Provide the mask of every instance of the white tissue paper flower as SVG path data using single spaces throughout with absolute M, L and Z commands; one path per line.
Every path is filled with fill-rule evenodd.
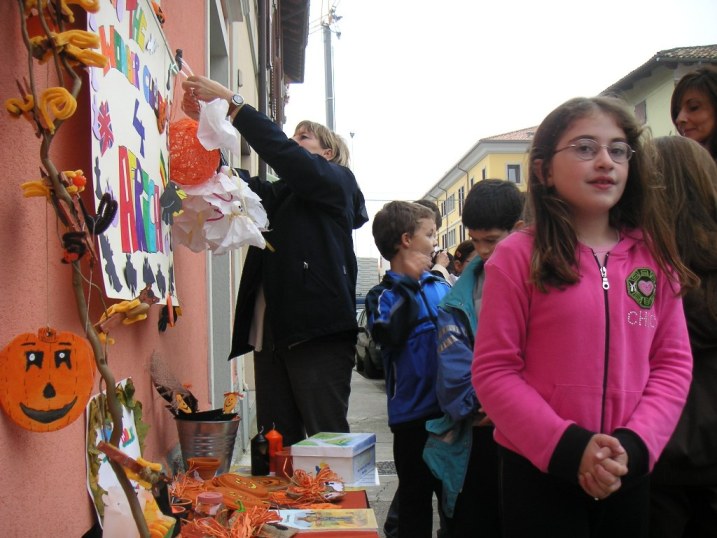
M 231 171 L 228 167 L 222 167 L 221 171 L 216 174 L 208 181 L 199 185 L 183 187 L 188 197 L 183 201 L 183 212 L 175 218 L 175 227 L 178 231 L 177 240 L 192 250 L 198 252 L 207 248 L 218 254 L 247 245 L 252 245 L 263 249 L 267 245 L 260 231 L 267 230 L 268 219 L 258 196 L 251 190 L 246 182 L 236 175 L 228 176 Z
M 200 115 L 197 133 L 197 137 L 206 150 L 222 149 L 226 149 L 239 156 L 241 150 L 238 132 L 227 118 L 228 104 L 226 100 L 222 99 L 216 99 L 208 103 L 202 105 L 200 111 Z

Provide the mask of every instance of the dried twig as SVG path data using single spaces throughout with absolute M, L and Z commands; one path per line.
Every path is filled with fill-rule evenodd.
M 29 86 L 34 100 L 33 117 L 41 139 L 40 160 L 52 186 L 52 194 L 50 200 L 58 217 L 63 214 L 70 222 L 64 224 L 78 231 L 84 229 L 83 217 L 77 210 L 76 206 L 61 179 L 60 173 L 49 155 L 50 146 L 63 120 L 59 119 L 55 121 L 54 132 L 42 125 L 38 108 L 39 99 L 34 77 L 32 49 L 27 28 L 24 0 L 17 0 L 21 21 L 23 39 L 28 52 L 28 70 L 30 79 Z M 83 280 L 79 259 L 72 262 L 72 285 L 79 317 L 93 350 L 97 368 L 107 387 L 106 395 L 113 426 L 110 443 L 119 447 L 123 427 L 122 420 L 122 409 L 115 392 L 115 379 L 108 365 L 104 349 L 97 333 L 89 319 L 88 309 L 84 295 Z M 126 496 L 139 533 L 144 538 L 151 536 L 138 500 L 131 483 L 120 465 L 109 461 Z M 71 66 L 66 58 L 53 49 L 53 62 L 56 69 L 59 84 L 63 84 L 66 75 L 71 78 L 71 94 L 76 100 L 82 85 L 81 78 Z M 64 31 L 64 21 L 61 15 L 60 0 L 48 0 L 47 7 L 43 8 L 44 2 L 38 2 L 39 18 L 46 35 L 50 36 L 50 30 L 46 17 L 46 11 L 55 15 L 55 22 L 60 31 Z

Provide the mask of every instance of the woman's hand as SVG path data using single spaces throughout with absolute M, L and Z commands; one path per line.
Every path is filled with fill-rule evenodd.
M 184 93 L 181 106 L 186 115 L 195 120 L 199 119 L 200 106 L 199 101 L 203 101 L 208 102 L 218 98 L 227 100 L 231 105 L 231 99 L 234 94 L 233 92 L 221 84 L 205 77 L 192 75 L 183 82 L 182 86 Z
M 184 112 L 188 117 L 197 121 L 199 120 L 200 110 L 200 106 L 199 102 L 197 98 L 191 90 L 184 92 L 182 100 L 181 107 Z

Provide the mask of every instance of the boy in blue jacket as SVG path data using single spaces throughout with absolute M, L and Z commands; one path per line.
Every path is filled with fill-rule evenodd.
M 375 242 L 381 255 L 390 261 L 390 267 L 381 283 L 373 288 L 367 295 L 368 327 L 377 343 L 381 345 L 386 381 L 389 425 L 394 435 L 393 453 L 399 480 L 398 493 L 399 538 L 430 538 L 432 530 L 432 498 L 435 491 L 440 503 L 441 495 L 441 484 L 431 473 L 421 457 L 428 434 L 425 427 L 426 421 L 441 415 L 435 388 L 437 361 L 437 306 L 450 288 L 444 280 L 429 273 L 431 258 L 437 244 L 434 212 L 424 206 L 410 202 L 394 201 L 385 205 L 375 216 L 372 229 Z
M 436 477 L 442 479 L 443 493 L 442 509 L 448 520 L 447 524 L 451 538 L 474 537 L 500 538 L 501 534 L 498 480 L 498 451 L 494 441 L 492 424 L 482 411 L 471 382 L 471 368 L 474 342 L 481 302 L 484 277 L 483 267 L 498 243 L 516 229 L 522 227 L 523 196 L 514 183 L 496 179 L 486 179 L 474 185 L 465 199 L 462 220 L 478 254 L 464 269 L 461 276 L 441 302 L 438 313 L 438 356 L 437 395 L 444 417 L 427 422 L 427 430 L 431 432 L 423 456 Z

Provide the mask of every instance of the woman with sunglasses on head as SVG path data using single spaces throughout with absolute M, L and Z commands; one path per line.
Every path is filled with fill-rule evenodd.
M 537 129 L 530 154 L 528 221 L 534 224 L 526 230 L 515 232 L 499 243 L 485 267 L 486 274 L 471 376 L 479 400 L 495 426 L 495 439 L 500 447 L 503 537 L 548 536 L 552 538 L 647 537 L 649 494 L 648 474 L 668 440 L 680 416 L 690 383 L 691 356 L 680 292 L 681 285 L 696 282 L 696 277 L 680 262 L 671 229 L 656 209 L 657 196 L 651 187 L 652 161 L 643 147 L 642 127 L 621 101 L 605 97 L 571 99 L 550 113 Z
M 703 66 L 683 76 L 673 90 L 671 101 L 671 114 L 672 120 L 680 135 L 695 140 L 708 150 L 713 159 L 717 160 L 717 66 Z

